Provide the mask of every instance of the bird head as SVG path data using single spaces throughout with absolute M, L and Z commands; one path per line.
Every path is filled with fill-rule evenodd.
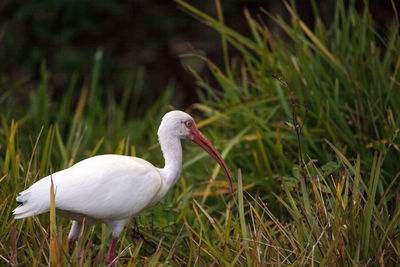
M 166 113 L 162 119 L 162 121 L 158 131 L 159 140 L 164 139 L 168 140 L 170 138 L 174 136 L 183 139 L 188 139 L 192 141 L 198 145 L 212 156 L 218 163 L 224 171 L 230 186 L 231 191 L 234 192 L 233 185 L 233 181 L 232 176 L 224 160 L 218 151 L 214 147 L 211 143 L 200 131 L 197 127 L 192 117 L 186 113 L 181 111 L 171 111 Z
M 181 139 L 187 138 L 190 134 L 190 130 L 193 125 L 195 125 L 193 118 L 188 114 L 184 112 L 175 110 L 176 111 L 171 111 L 167 113 L 163 116 L 161 124 L 158 130 L 158 136 L 167 135 L 170 137 L 175 136 Z

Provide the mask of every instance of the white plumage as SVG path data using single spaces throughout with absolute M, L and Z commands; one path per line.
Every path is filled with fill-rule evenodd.
M 156 196 L 162 185 L 161 171 L 146 161 L 139 158 L 115 155 L 102 155 L 86 159 L 69 168 L 50 175 L 40 180 L 24 191 L 17 197 L 17 201 L 24 204 L 14 210 L 15 219 L 23 218 L 48 212 L 50 208 L 50 194 L 51 178 L 53 179 L 55 196 L 55 205 L 58 213 L 65 217 L 80 221 L 86 218 L 86 223 L 90 225 L 95 221 L 100 221 L 110 225 L 114 225 L 113 235 L 118 236 L 123 227 L 117 227 L 121 224 L 124 225 L 129 218 L 139 213 L 149 205 Z
M 48 212 L 50 208 L 50 198 L 51 178 L 54 184 L 56 214 L 74 220 L 68 237 L 70 241 L 76 239 L 81 229 L 83 220 L 88 226 L 97 221 L 105 223 L 111 227 L 113 237 L 106 259 L 108 265 L 114 258 L 114 252 L 118 236 L 129 219 L 149 207 L 157 203 L 177 181 L 180 175 L 182 160 L 182 151 L 180 139 L 186 138 L 191 140 L 203 148 L 219 163 L 226 174 L 232 190 L 232 179 L 228 168 L 220 155 L 211 144 L 201 133 L 197 128 L 191 116 L 181 111 L 171 111 L 164 116 L 158 132 L 160 145 L 165 159 L 165 168 L 158 168 L 141 158 L 117 155 L 102 155 L 89 158 L 78 163 L 69 168 L 43 178 L 19 194 L 17 200 L 20 205 L 12 212 L 17 219 L 23 218 Z

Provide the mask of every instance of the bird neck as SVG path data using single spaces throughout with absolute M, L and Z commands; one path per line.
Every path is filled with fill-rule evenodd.
M 177 137 L 165 136 L 167 137 L 159 136 L 159 140 L 161 148 L 165 161 L 165 166 L 162 170 L 164 181 L 164 185 L 166 192 L 174 185 L 175 185 L 180 176 L 181 171 L 182 167 L 182 148 L 180 139 Z

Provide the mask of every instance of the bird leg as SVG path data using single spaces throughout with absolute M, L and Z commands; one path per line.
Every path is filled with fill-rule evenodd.
M 107 266 L 113 266 L 114 264 L 113 262 L 115 258 L 115 251 L 118 239 L 118 237 L 116 237 L 112 236 L 112 237 L 109 248 L 108 253 L 107 253 L 105 261 Z M 112 264 L 112 265 L 109 264 L 113 263 Z
M 84 218 L 84 220 L 81 222 L 74 220 L 73 220 L 71 228 L 69 233 L 68 238 L 69 247 L 71 247 L 75 240 L 86 231 L 87 225 Z
M 82 227 L 82 223 L 78 221 L 74 220 L 73 219 L 72 224 L 68 237 L 68 241 L 70 245 L 71 246 L 74 240 L 78 237 Z

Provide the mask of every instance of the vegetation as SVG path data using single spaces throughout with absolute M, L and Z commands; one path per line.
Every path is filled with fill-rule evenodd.
M 312 30 L 296 16 L 295 6 L 286 5 L 293 18 L 290 23 L 272 16 L 287 36 L 287 40 L 273 35 L 263 23 L 243 11 L 253 36 L 244 36 L 225 25 L 220 3 L 216 1 L 218 17 L 213 18 L 183 1 L 176 2 L 187 12 L 220 33 L 225 64 L 222 69 L 204 57 L 213 76 L 208 80 L 189 68 L 198 81 L 201 102 L 191 108 L 202 112 L 203 117 L 197 119 L 198 125 L 222 153 L 231 169 L 237 173 L 237 192 L 229 195 L 227 182 L 216 177 L 222 175 L 206 154 L 191 146 L 185 144 L 183 177 L 161 203 L 132 220 L 122 233 L 118 247 L 120 265 L 175 266 L 220 265 L 224 266 L 301 265 L 384 265 L 394 266 L 400 262 L 400 222 L 399 183 L 400 142 L 399 138 L 400 90 L 400 41 L 398 16 L 391 27 L 383 31 L 376 26 L 369 12 L 367 0 L 363 12 L 357 12 L 352 1 L 346 7 L 343 0 L 336 2 L 333 24 L 328 27 L 322 23 L 318 9 L 314 8 L 315 24 Z M 11 215 L 17 193 L 48 173 L 62 169 L 88 156 L 103 153 L 137 155 L 159 166 L 164 165 L 157 143 L 156 131 L 161 117 L 169 108 L 171 85 L 145 113 L 137 103 L 143 79 L 142 71 L 128 77 L 123 97 L 116 96 L 99 83 L 102 63 L 102 50 L 98 50 L 94 58 L 91 80 L 81 88 L 77 88 L 78 75 L 73 75 L 60 101 L 54 101 L 51 92 L 51 74 L 42 61 L 40 84 L 23 103 L 15 93 L 16 89 L 25 87 L 24 83 L 1 89 L 0 169 L 1 196 L 0 215 L 0 259 L 3 264 L 41 265 L 96 265 L 103 262 L 111 233 L 104 225 L 97 224 L 81 235 L 75 246 L 69 249 L 67 239 L 70 221 L 47 214 L 17 221 Z M 229 56 L 232 49 L 240 52 L 238 57 Z

